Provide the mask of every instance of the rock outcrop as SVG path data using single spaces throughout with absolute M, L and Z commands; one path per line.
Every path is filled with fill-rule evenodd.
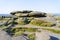
M 14 12 L 9 13 L 11 14 L 19 17 L 46 17 L 47 14 L 43 12 L 33 11 L 18 11 Z

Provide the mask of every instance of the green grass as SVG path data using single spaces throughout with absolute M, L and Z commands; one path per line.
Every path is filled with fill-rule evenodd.
M 59 27 L 60 29 L 60 26 Z
M 58 30 L 50 28 L 42 28 L 42 29 L 50 31 L 54 33 L 60 34 L 60 30 Z
M 59 17 L 57 18 L 55 19 L 59 21 L 60 21 L 60 17 Z
M 60 28 L 60 25 L 57 26 Z
M 4 19 L 0 19 L 0 22 L 4 22 L 4 21 L 6 22 L 11 19 L 6 18 L 2 18 Z
M 18 31 L 20 32 L 17 32 L 13 35 L 14 37 L 19 36 L 23 34 L 23 31 Z
M 29 40 L 35 40 L 35 34 L 31 34 L 27 36 L 31 39 Z
M 25 32 L 39 32 L 41 31 L 35 28 L 28 28 L 24 27 L 20 27 L 18 28 L 12 28 L 9 30 L 4 29 L 4 31 L 5 31 L 13 36 L 18 36 L 24 33 Z
M 0 26 L 1 29 L 5 29 L 9 27 L 7 26 L 1 25 L 3 26 Z
M 34 32 L 40 32 L 38 29 L 34 28 L 28 28 L 24 27 L 21 27 L 17 28 L 12 28 L 12 31 L 18 32 L 19 31 L 23 31 Z
M 20 25 L 24 25 L 26 23 L 23 21 L 19 21 L 18 24 Z
M 50 27 L 54 24 L 52 22 L 48 22 L 43 20 L 39 20 L 35 19 L 36 20 L 33 20 L 29 23 L 31 24 L 39 26 Z

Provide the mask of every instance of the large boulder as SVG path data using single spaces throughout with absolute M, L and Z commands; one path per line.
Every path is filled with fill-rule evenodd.
M 46 17 L 46 13 L 42 12 L 34 11 L 14 11 L 16 12 L 11 12 L 10 14 L 20 17 Z
M 36 11 L 32 11 L 34 12 L 29 13 L 29 16 L 36 17 L 46 17 L 46 13 Z

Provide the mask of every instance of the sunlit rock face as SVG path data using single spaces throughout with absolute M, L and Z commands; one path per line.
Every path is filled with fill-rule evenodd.
M 47 14 L 43 12 L 33 11 L 28 11 L 24 10 L 26 11 L 19 11 L 11 12 L 10 14 L 20 17 L 46 17 Z
M 4 31 L 0 29 L 0 40 L 11 40 L 11 37 Z
M 36 33 L 36 40 L 50 40 L 50 36 L 47 34 L 46 36 L 46 33 L 42 32 L 40 33 Z
M 22 36 L 14 37 L 13 36 L 12 40 L 29 40 L 29 38 L 25 36 L 21 35 Z

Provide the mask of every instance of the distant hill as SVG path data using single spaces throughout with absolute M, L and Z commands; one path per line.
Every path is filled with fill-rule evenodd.
M 0 16 L 12 16 L 9 14 L 0 14 Z
M 60 16 L 60 14 L 56 13 L 57 14 L 52 14 L 55 16 Z

